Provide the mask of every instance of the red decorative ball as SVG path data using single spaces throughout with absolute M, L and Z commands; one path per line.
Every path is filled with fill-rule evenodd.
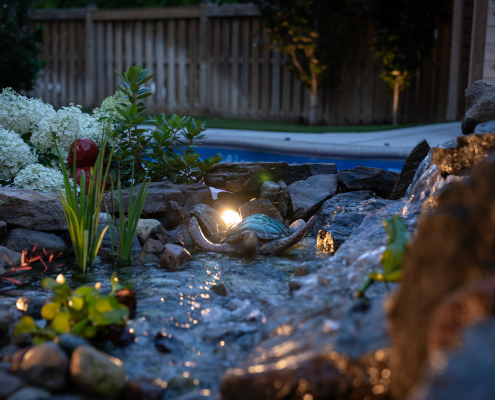
M 88 167 L 93 167 L 98 157 L 99 153 L 99 149 L 95 142 L 90 139 L 82 138 L 77 140 L 76 169 Z M 71 146 L 69 152 L 68 159 L 69 167 L 73 168 L 74 146 L 75 141 Z
M 85 194 L 89 193 L 88 192 L 92 167 L 85 167 L 81 168 L 77 168 L 76 171 L 76 182 L 80 187 L 81 185 L 82 172 L 84 171 L 85 177 Z M 73 174 L 71 174 L 69 178 L 73 178 Z

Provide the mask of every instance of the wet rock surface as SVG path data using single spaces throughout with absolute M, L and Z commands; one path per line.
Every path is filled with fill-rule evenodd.
M 339 185 L 343 192 L 347 192 L 367 190 L 372 190 L 380 197 L 387 199 L 391 196 L 393 190 L 399 177 L 398 173 L 377 168 L 361 167 L 356 167 L 356 170 L 343 170 L 336 175 L 338 179 Z
M 60 253 L 66 254 L 68 250 L 66 243 L 59 237 L 54 234 L 25 229 L 13 229 L 8 232 L 7 236 L 0 240 L 0 245 L 20 254 L 24 250 L 28 250 L 31 255 L 31 250 L 36 246 L 37 246 L 33 255 L 43 254 L 43 249 L 48 253 L 53 252 L 54 256 Z
M 162 224 L 159 221 L 151 219 L 140 219 L 138 222 L 136 234 L 141 245 L 143 245 L 149 238 L 151 234 L 152 229 Z
M 403 197 L 414 178 L 416 172 L 421 163 L 427 156 L 431 149 L 426 139 L 423 139 L 417 144 L 408 156 L 401 171 L 400 175 L 390 196 L 390 200 L 396 200 Z
M 169 201 L 167 204 L 166 216 L 167 222 L 167 229 L 173 229 L 181 225 L 188 225 L 190 220 L 190 216 L 185 211 L 177 202 L 173 201 Z
M 249 216 L 257 214 L 264 214 L 281 222 L 283 222 L 283 219 L 279 211 L 272 203 L 269 199 L 260 198 L 247 202 L 240 206 L 239 210 L 240 214 L 243 219 Z
M 336 164 L 332 163 L 304 163 L 302 164 L 289 164 L 286 172 L 283 179 L 288 185 L 298 181 L 305 180 L 312 176 L 326 174 L 335 174 L 338 172 Z
M 22 189 L 17 189 L 6 187 L 0 187 L 0 203 L 7 201 L 0 208 L 0 220 L 6 222 L 10 229 L 21 228 L 25 229 L 49 232 L 56 232 L 65 231 L 67 228 L 63 215 L 63 210 L 56 194 L 50 194 Z
M 317 247 L 321 250 L 334 254 L 338 249 L 359 225 L 360 225 L 367 214 L 363 213 L 343 213 L 345 214 L 340 214 L 334 217 L 329 227 L 326 227 L 319 231 L 318 236 Z
M 312 216 L 323 202 L 337 193 L 338 189 L 338 183 L 335 175 L 317 175 L 311 177 L 304 181 L 298 181 L 288 186 L 288 189 L 292 205 L 293 215 L 293 220 L 302 219 L 306 220 Z
M 478 124 L 492 120 L 495 120 L 495 112 L 493 106 L 495 102 L 495 83 L 487 81 L 477 81 L 465 90 L 466 106 L 466 111 L 462 123 L 462 133 L 465 135 L 472 133 Z
M 260 198 L 264 198 L 270 200 L 271 202 L 275 202 L 277 198 L 278 194 L 280 190 L 280 185 L 277 183 L 271 181 L 267 181 L 262 184 L 260 191 Z
M 197 218 L 197 219 L 202 231 L 206 238 L 211 238 L 215 240 L 224 232 L 227 230 L 227 226 L 219 213 L 213 208 L 207 205 L 203 204 L 199 204 L 194 207 L 191 212 L 192 215 Z
M 186 263 L 192 261 L 192 257 L 188 251 L 182 247 L 174 244 L 166 244 L 163 249 L 163 253 L 160 260 L 160 266 L 170 271 L 176 271 L 180 269 Z

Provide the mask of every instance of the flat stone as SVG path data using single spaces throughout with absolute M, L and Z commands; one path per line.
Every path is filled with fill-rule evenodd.
M 293 183 L 298 181 L 305 180 L 312 176 L 326 174 L 337 174 L 338 171 L 336 163 L 303 163 L 301 164 L 289 164 L 284 175 L 283 180 L 289 185 Z
M 340 214 L 334 217 L 329 227 L 326 227 L 319 231 L 317 245 L 319 249 L 332 254 L 336 252 L 338 249 L 352 233 L 362 222 L 367 215 L 366 213 L 343 213 L 345 214 Z
M 432 355 L 429 350 L 428 341 L 430 325 L 433 320 L 435 310 L 444 298 L 454 291 L 477 278 L 493 273 L 495 264 L 495 237 L 491 234 L 495 229 L 495 221 L 491 218 L 487 218 L 495 207 L 495 160 L 488 156 L 488 162 L 471 175 L 469 182 L 453 182 L 441 191 L 435 211 L 422 215 L 414 239 L 403 266 L 404 271 L 401 284 L 390 312 L 390 330 L 397 357 L 392 373 L 395 377 L 391 385 L 392 395 L 403 398 L 423 375 L 428 358 Z
M 2 268 L 6 266 L 10 266 L 9 262 L 5 256 L 7 256 L 10 261 L 15 266 L 21 263 L 22 254 L 20 252 L 16 252 L 2 246 L 0 246 L 0 267 Z
M 270 181 L 265 181 L 262 185 L 260 191 L 260 198 L 264 198 L 270 200 L 271 202 L 275 202 L 277 198 L 280 189 L 280 185 L 274 182 Z
M 13 229 L 8 232 L 7 236 L 0 241 L 0 245 L 16 252 L 20 253 L 27 248 L 29 254 L 32 254 L 31 251 L 37 245 L 36 252 L 32 255 L 40 255 L 44 254 L 43 249 L 49 254 L 53 251 L 54 256 L 60 253 L 64 254 L 68 252 L 68 248 L 65 242 L 55 234 L 26 229 Z
M 160 266 L 170 271 L 175 271 L 179 270 L 182 265 L 188 262 L 192 261 L 192 257 L 188 251 L 182 247 L 174 244 L 165 244 L 162 256 L 160 260 Z
M 361 167 L 357 166 L 355 170 L 344 170 L 338 173 L 337 176 L 341 189 L 345 192 L 368 190 L 372 190 L 379 196 L 385 199 L 389 198 L 399 177 L 399 173 L 398 173 L 377 168 Z
M 404 197 L 407 190 L 413 181 L 416 172 L 421 163 L 427 156 L 431 149 L 426 139 L 423 139 L 417 144 L 408 156 L 405 162 L 395 186 L 390 197 L 390 200 L 396 200 L 400 198 Z
M 61 204 L 56 194 L 44 193 L 23 189 L 18 189 L 7 187 L 0 187 L 0 203 L 11 199 L 0 207 L 0 220 L 6 222 L 10 230 L 18 228 L 49 232 L 58 232 L 67 230 L 62 208 Z
M 283 219 L 278 209 L 272 204 L 270 200 L 261 198 L 259 199 L 255 199 L 251 201 L 247 202 L 240 206 L 239 210 L 241 215 L 243 219 L 249 216 L 257 214 L 264 214 L 279 221 L 279 222 L 283 222 Z
M 79 346 L 73 353 L 70 362 L 70 373 L 73 384 L 81 391 L 89 395 L 98 396 L 117 396 L 122 390 L 125 384 L 126 373 L 122 362 L 118 359 L 107 354 L 97 350 L 90 346 Z
M 193 216 L 197 218 L 199 224 L 202 231 L 206 238 L 216 238 L 221 235 L 221 233 L 226 231 L 227 227 L 224 221 L 218 212 L 213 208 L 205 204 L 199 204 L 193 207 L 191 212 Z
M 41 387 L 48 390 L 56 392 L 64 389 L 67 382 L 67 375 L 69 364 L 68 357 L 60 347 L 53 343 L 45 343 L 33 347 L 25 354 L 20 363 L 17 373 L 23 380 L 32 385 Z
M 255 190 L 260 191 L 262 184 L 266 181 L 277 181 L 284 178 L 284 174 L 288 167 L 287 162 L 228 162 L 215 165 L 212 169 L 205 174 L 204 181 L 207 185 L 215 188 L 232 192 L 242 192 Z
M 21 389 L 25 384 L 19 377 L 7 373 L 0 370 L 0 399 L 6 399 L 15 392 Z
M 34 387 L 25 387 L 14 393 L 7 398 L 7 400 L 37 400 L 52 399 L 52 395 L 47 391 L 43 389 Z
M 7 223 L 3 221 L 0 221 L 0 239 L 7 235 Z
M 162 224 L 158 221 L 153 219 L 140 219 L 138 222 L 136 234 L 141 245 L 144 245 L 150 236 L 153 228 Z
M 190 216 L 185 211 L 177 202 L 173 201 L 168 201 L 167 206 L 166 217 L 168 225 L 168 229 L 173 229 L 180 225 L 188 225 L 190 220 Z
M 494 106 L 495 102 L 495 83 L 493 82 L 480 80 L 475 82 L 465 90 L 466 106 L 466 110 L 462 122 L 462 133 L 465 135 L 471 134 L 477 125 L 484 122 L 495 120 L 495 110 Z
M 495 134 L 475 134 L 468 136 L 462 136 L 457 138 L 457 146 L 446 148 L 433 148 L 432 153 L 432 160 L 437 166 L 440 173 L 445 176 L 450 175 L 463 175 L 469 170 L 470 173 L 481 166 L 486 159 L 487 153 L 495 148 Z
M 293 212 L 293 219 L 303 219 L 307 220 L 317 209 L 323 202 L 337 193 L 338 189 L 338 182 L 335 175 L 317 175 L 309 178 L 305 181 L 296 182 L 288 186 Z

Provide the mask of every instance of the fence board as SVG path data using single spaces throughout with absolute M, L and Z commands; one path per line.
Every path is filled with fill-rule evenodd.
M 72 21 L 68 23 L 68 97 L 69 101 L 74 101 L 78 104 L 80 104 L 78 100 L 76 100 L 76 39 L 75 35 L 76 29 L 76 22 Z
M 231 66 L 230 89 L 231 87 L 230 94 L 231 97 L 230 101 L 231 109 L 230 107 L 231 115 L 238 115 L 239 95 L 239 57 L 240 35 L 240 22 L 237 18 L 232 21 L 231 49 L 231 59 L 232 61 Z
M 270 105 L 270 72 L 271 68 L 270 61 L 270 52 L 269 45 L 270 43 L 268 34 L 266 29 L 262 29 L 263 56 L 262 63 L 262 69 L 261 92 L 261 116 L 266 119 L 269 115 Z
M 77 75 L 76 84 L 77 82 L 76 93 L 77 103 L 81 105 L 86 104 L 86 76 L 87 72 L 86 67 L 86 54 L 85 56 L 86 44 L 85 40 L 86 38 L 86 30 L 83 22 L 76 22 L 77 41 L 76 64 Z
M 158 21 L 156 26 L 155 37 L 155 44 L 156 66 L 156 77 L 155 75 L 156 88 L 155 101 L 157 112 L 161 114 L 165 106 L 165 75 L 164 52 L 164 21 Z
M 145 64 L 144 68 L 148 69 L 148 74 L 151 75 L 156 71 L 154 63 L 154 51 L 153 46 L 154 42 L 153 38 L 154 28 L 154 21 L 146 21 L 145 24 Z M 151 110 L 154 106 L 155 100 L 155 96 L 151 96 L 147 98 L 146 104 Z M 155 79 L 153 78 L 144 85 L 152 90 L 156 87 Z
M 215 19 L 213 23 L 213 58 L 211 63 L 212 79 L 211 77 L 212 84 L 212 88 L 211 88 L 213 100 L 213 109 L 220 109 L 220 88 L 221 84 L 220 75 L 220 41 L 221 37 L 220 32 L 221 32 L 220 19 Z M 211 110 L 211 105 L 207 107 Z
M 118 21 L 115 25 L 115 32 L 114 55 L 114 68 L 122 74 L 124 71 L 124 64 L 123 59 L 124 55 L 123 40 L 123 23 Z M 121 80 L 117 74 L 113 73 L 113 90 L 116 91 L 118 86 L 121 84 Z
M 106 79 L 104 66 L 105 54 L 105 48 L 104 23 L 102 22 L 95 23 L 96 33 L 95 41 L 96 45 L 96 93 L 97 99 L 94 103 L 93 106 L 100 104 L 105 97 L 106 93 L 106 87 L 105 83 Z
M 221 62 L 221 73 L 220 77 L 221 81 L 221 96 L 220 103 L 222 108 L 227 115 L 230 115 L 229 92 L 230 82 L 231 84 L 229 73 L 230 65 L 230 59 L 229 55 L 230 51 L 229 45 L 230 41 L 230 21 L 227 19 L 223 19 L 222 24 L 222 33 Z
M 197 80 L 199 75 L 198 72 L 198 50 L 197 45 L 198 41 L 197 26 L 197 20 L 190 20 L 188 23 L 188 48 L 189 54 L 188 69 L 187 88 L 188 92 L 187 97 L 187 105 L 191 113 L 195 115 L 196 106 L 197 102 Z
M 132 29 L 133 25 L 132 22 L 125 22 L 124 46 L 125 58 L 125 70 L 127 70 L 134 64 L 133 59 L 133 33 Z
M 178 25 L 177 57 L 178 63 L 178 78 L 177 82 L 178 90 L 178 109 L 181 114 L 185 113 L 186 105 L 187 72 L 186 61 L 186 23 L 184 19 L 180 19 Z
M 67 76 L 67 25 L 65 21 L 60 22 L 60 86 L 60 105 L 65 106 L 67 103 L 67 91 L 68 87 Z
M 170 109 L 174 109 L 176 106 L 175 83 L 175 67 L 176 69 L 175 60 L 175 25 L 176 25 L 174 20 L 168 20 L 167 23 L 167 81 L 166 85 L 167 91 L 167 107 Z
M 107 97 L 111 95 L 115 92 L 114 85 L 114 48 L 113 23 L 111 22 L 105 23 L 106 33 L 105 69 L 106 81 L 106 95 Z
M 242 50 L 241 69 L 240 99 L 240 104 L 239 115 L 242 117 L 246 117 L 248 114 L 249 98 L 249 84 L 250 62 L 250 19 L 245 19 L 242 21 L 241 34 L 241 46 Z
M 251 85 L 250 100 L 251 98 L 250 107 L 250 116 L 256 118 L 259 116 L 259 107 L 260 85 L 260 19 L 255 19 L 252 24 L 251 45 L 252 58 L 250 59 L 251 65 Z

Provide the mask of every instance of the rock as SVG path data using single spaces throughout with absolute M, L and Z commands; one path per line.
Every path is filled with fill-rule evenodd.
M 141 254 L 148 253 L 159 254 L 160 256 L 163 252 L 163 243 L 159 240 L 154 239 L 150 238 L 143 247 L 143 253 Z
M 41 387 L 54 392 L 60 391 L 65 388 L 67 381 L 67 373 L 69 365 L 68 357 L 60 347 L 53 343 L 44 343 L 33 347 L 25 354 L 20 363 L 17 372 L 20 378 L 32 385 Z
M 27 387 L 22 389 L 7 397 L 7 400 L 37 400 L 52 399 L 51 394 L 47 391 L 43 389 L 34 387 Z
M 152 229 L 157 226 L 161 226 L 161 223 L 159 221 L 151 219 L 140 219 L 137 225 L 137 229 L 136 233 L 140 244 L 144 245 L 150 236 L 151 234 Z
M 284 175 L 283 180 L 289 185 L 295 182 L 303 180 L 307 180 L 309 177 L 317 175 L 329 175 L 337 174 L 338 170 L 336 164 L 332 163 L 304 163 L 302 164 L 289 164 Z
M 220 215 L 216 210 L 209 206 L 205 204 L 199 204 L 194 207 L 191 212 L 197 219 L 202 231 L 206 238 L 218 238 L 221 234 L 227 230 L 227 226 Z
M 266 181 L 277 181 L 283 178 L 288 166 L 287 162 L 229 162 L 218 164 L 205 174 L 204 181 L 207 185 L 215 188 L 232 192 L 242 192 L 255 190 L 259 191 L 262 185 Z
M 325 262 L 309 261 L 310 262 L 305 262 L 295 269 L 294 274 L 294 276 L 305 276 L 315 272 L 324 266 Z
M 124 389 L 122 399 L 125 400 L 162 400 L 165 391 L 166 390 L 159 385 L 142 379 L 134 379 L 127 382 Z
M 89 395 L 98 396 L 115 396 L 119 394 L 123 388 L 125 384 L 126 373 L 122 362 L 118 359 L 108 355 L 89 346 L 79 346 L 73 353 L 70 362 L 70 369 L 71 379 L 75 386 L 81 391 Z
M 182 265 L 192 260 L 190 253 L 182 247 L 174 244 L 166 244 L 160 261 L 160 266 L 170 271 L 178 271 Z
M 413 181 L 416 172 L 421 163 L 427 156 L 431 149 L 426 139 L 423 139 L 417 144 L 408 156 L 402 169 L 398 180 L 397 181 L 390 197 L 390 200 L 396 200 L 402 198 Z
M 336 216 L 332 221 L 331 225 L 320 230 L 318 235 L 317 248 L 326 252 L 335 253 L 338 249 L 352 233 L 362 222 L 367 215 L 366 213 L 344 213 Z
M 0 239 L 7 235 L 7 225 L 4 221 L 0 221 Z
M 279 221 L 283 223 L 283 219 L 278 209 L 272 204 L 270 200 L 266 199 L 254 199 L 242 205 L 239 210 L 241 215 L 243 219 L 249 216 L 257 214 L 264 214 Z
M 286 218 L 289 205 L 290 197 L 287 185 L 283 180 L 278 181 L 278 183 L 280 187 L 280 190 L 277 197 L 276 204 L 275 204 L 280 213 L 282 217 Z
M 476 134 L 474 135 L 457 137 L 457 146 L 446 148 L 433 148 L 432 160 L 437 166 L 440 173 L 444 176 L 451 175 L 462 175 L 468 170 L 472 173 L 477 168 L 481 166 L 486 159 L 486 154 L 491 150 L 495 149 L 495 134 Z
M 229 291 L 227 287 L 224 282 L 221 282 L 221 283 L 211 286 L 211 290 L 215 293 L 220 296 L 224 296 L 224 297 L 229 295 Z
M 188 228 L 184 225 L 180 225 L 171 231 L 167 231 L 162 228 L 155 228 L 152 231 L 151 238 L 158 240 L 164 245 L 166 244 L 193 245 L 193 243 L 190 237 Z
M 483 133 L 481 134 L 488 133 L 495 133 L 495 120 L 494 120 L 476 125 L 474 132 L 475 133 Z
M 271 202 L 275 202 L 277 198 L 280 188 L 280 186 L 276 183 L 271 181 L 267 181 L 262 184 L 260 191 L 260 198 L 264 198 L 270 200 Z
M 64 351 L 70 357 L 75 350 L 80 346 L 88 345 L 88 342 L 84 339 L 78 336 L 71 334 L 60 334 L 55 338 L 54 342 L 58 344 Z
M 68 248 L 65 242 L 55 234 L 26 229 L 13 229 L 8 232 L 7 236 L 0 241 L 0 245 L 16 252 L 20 253 L 24 250 L 27 249 L 30 255 L 44 255 L 43 249 L 49 254 L 53 251 L 54 256 L 60 253 L 64 254 L 68 252 Z M 38 246 L 34 254 L 30 253 L 34 246 Z
M 169 229 L 173 229 L 180 225 L 184 225 L 188 226 L 190 219 L 190 217 L 178 203 L 174 201 L 168 201 L 167 206 L 166 217 Z
M 33 346 L 29 346 L 27 347 L 21 348 L 12 355 L 11 362 L 11 372 L 16 374 L 18 370 L 24 356 L 32 347 Z
M 174 201 L 180 206 L 184 208 L 186 212 L 190 212 L 195 205 L 200 204 L 205 204 L 210 205 L 213 201 L 210 189 L 206 186 L 200 183 L 187 185 L 183 184 L 175 184 L 166 182 L 155 182 L 151 183 L 142 212 L 148 218 L 158 219 L 166 215 L 166 209 L 168 202 Z M 129 203 L 130 188 L 122 190 L 124 211 L 127 211 Z M 114 196 L 115 212 L 118 213 L 118 192 L 114 190 Z M 135 185 L 133 189 L 133 202 L 135 201 L 140 185 Z M 110 195 L 106 203 L 110 212 L 113 209 Z
M 495 82 L 483 81 L 480 80 L 475 82 L 465 90 L 466 104 L 466 109 L 462 124 L 462 133 L 465 135 L 472 133 L 477 125 L 484 122 L 495 120 L 495 112 L 494 108 L 495 100 Z
M 340 186 L 343 192 L 348 192 L 366 190 L 372 190 L 379 196 L 385 199 L 389 198 L 399 177 L 398 173 L 377 168 L 361 167 L 357 166 L 355 170 L 343 170 L 336 175 Z
M 6 266 L 10 266 L 9 259 L 10 261 L 15 266 L 16 266 L 21 263 L 22 254 L 18 252 L 13 251 L 5 247 L 1 246 L 0 247 L 0 268 L 2 268 Z M 8 259 L 5 257 L 6 255 Z
M 408 399 L 424 398 L 426 400 L 469 400 L 473 399 L 480 400 L 490 400 L 495 398 L 495 383 L 491 375 L 493 364 L 493 353 L 495 349 L 495 316 L 485 321 L 481 321 L 471 327 L 463 334 L 462 347 L 446 352 L 436 352 L 429 361 L 426 376 L 413 389 Z
M 8 187 L 0 187 L 0 203 L 10 200 L 0 207 L 0 220 L 5 221 L 10 229 L 20 228 L 48 232 L 59 232 L 67 229 L 61 204 L 56 194 L 44 193 L 22 189 L 16 189 Z
M 217 195 L 218 202 L 224 207 L 230 210 L 238 210 L 239 205 L 251 200 L 259 197 L 261 191 L 257 190 L 252 190 L 254 191 L 249 191 L 233 193 L 227 192 L 219 192 Z
M 401 285 L 390 313 L 391 334 L 396 355 L 392 373 L 395 378 L 392 382 L 392 394 L 402 399 L 418 381 L 423 373 L 425 365 L 430 354 L 428 350 L 428 333 L 435 310 L 447 294 L 467 283 L 493 272 L 495 263 L 495 238 L 492 234 L 495 228 L 495 222 L 487 217 L 495 206 L 495 160 L 489 157 L 489 162 L 478 169 L 468 182 L 453 182 L 440 193 L 435 212 L 421 216 L 415 237 L 404 263 L 404 272 Z
M 357 191 L 355 192 L 341 193 L 337 194 L 330 199 L 324 202 L 316 214 L 317 217 L 313 231 L 317 234 L 322 229 L 330 226 L 333 219 L 336 215 L 351 212 L 355 212 L 372 213 L 392 203 L 391 202 L 377 197 L 375 193 L 371 191 Z
M 304 181 L 295 182 L 288 187 L 293 210 L 293 219 L 308 219 L 324 201 L 336 194 L 338 189 L 338 183 L 335 175 L 317 175 L 311 177 Z
M 135 310 L 137 306 L 137 301 L 135 293 L 130 289 L 126 288 L 125 288 L 118 290 L 115 294 L 115 298 L 117 299 L 118 303 L 122 304 L 128 307 L 129 310 Z
M 16 376 L 0 371 L 0 399 L 4 400 L 15 392 L 21 389 L 25 384 L 21 379 Z

